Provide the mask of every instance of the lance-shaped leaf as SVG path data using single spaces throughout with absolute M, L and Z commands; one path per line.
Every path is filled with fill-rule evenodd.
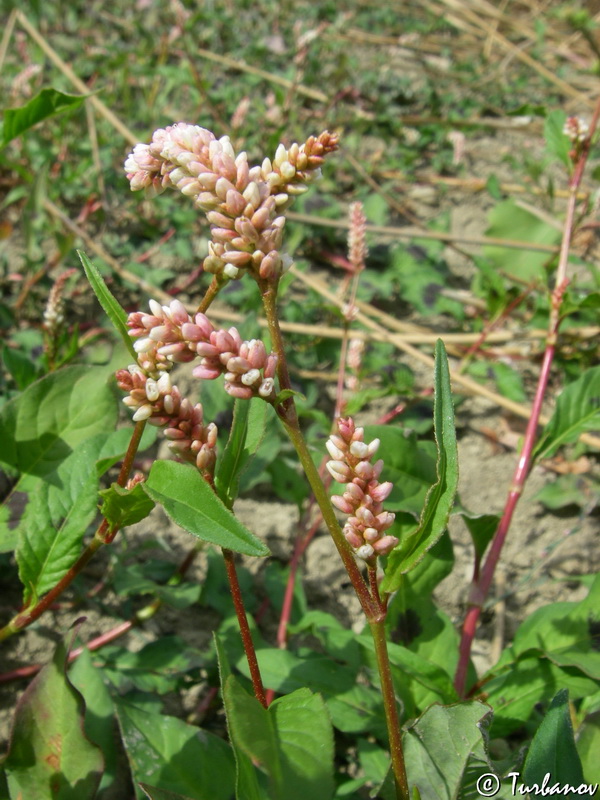
M 83 727 L 85 705 L 81 694 L 72 686 L 66 675 L 67 655 L 76 632 L 71 632 L 68 637 L 69 644 L 59 643 L 51 663 L 44 667 L 28 687 L 18 704 L 7 759 L 5 763 L 11 797 L 21 797 L 30 800 L 47 800 L 51 797 L 57 800 L 93 800 L 100 781 L 103 765 L 102 751 L 85 737 Z
M 436 544 L 446 528 L 449 515 L 452 508 L 458 485 L 458 457 L 448 362 L 443 342 L 439 339 L 436 345 L 436 353 L 434 375 L 434 432 L 438 451 L 436 467 L 437 481 L 428 491 L 418 527 L 414 533 L 406 537 L 390 554 L 382 587 L 382 591 L 391 592 L 399 588 L 402 574 L 407 572 L 418 563 L 427 551 Z
M 228 442 L 222 457 L 219 461 L 215 477 L 215 486 L 219 496 L 227 507 L 231 508 L 238 494 L 241 475 L 259 448 L 263 439 L 267 422 L 267 414 L 270 408 L 268 404 L 259 398 L 254 398 L 249 401 L 239 399 L 235 401 L 233 422 Z
M 581 376 L 566 387 L 557 398 L 554 413 L 546 426 L 534 452 L 535 460 L 551 457 L 560 446 L 573 442 L 585 431 L 600 430 L 600 366 L 585 370 Z
M 576 747 L 569 709 L 568 690 L 563 689 L 554 697 L 544 718 L 534 737 L 528 752 L 524 768 L 524 782 L 528 785 L 537 784 L 541 787 L 547 779 L 546 774 L 550 775 L 550 787 L 558 783 L 564 787 L 567 783 L 575 789 L 585 782 L 581 763 Z M 576 797 L 578 792 L 560 793 L 567 797 Z
M 2 131 L 2 146 L 3 146 L 35 125 L 44 120 L 63 111 L 78 108 L 86 98 L 82 96 L 70 95 L 51 88 L 44 88 L 23 106 L 18 108 L 5 109 Z
M 234 551 L 253 556 L 265 556 L 269 554 L 269 550 L 263 542 L 246 529 L 218 498 L 197 470 L 191 466 L 171 461 L 156 461 L 152 467 L 147 481 L 141 485 L 152 500 L 161 505 L 172 520 L 186 531 L 205 541 Z
M 127 318 L 127 314 L 109 290 L 100 272 L 92 263 L 83 251 L 77 251 L 89 282 L 100 304 L 116 329 L 132 356 L 134 363 L 137 363 L 138 354 L 136 352 L 126 324 Z

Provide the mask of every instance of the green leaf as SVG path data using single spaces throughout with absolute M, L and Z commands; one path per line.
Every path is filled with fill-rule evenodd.
M 559 109 L 556 109 L 549 112 L 546 117 L 544 124 L 544 134 L 546 149 L 550 155 L 568 167 L 572 166 L 569 154 L 572 146 L 568 137 L 564 134 L 563 129 L 567 118 L 565 112 Z
M 407 669 L 398 675 L 397 690 L 405 706 L 405 716 L 414 716 L 442 697 L 452 697 L 451 681 L 457 664 L 459 638 L 455 627 L 449 617 L 438 608 L 432 599 L 433 592 L 438 583 L 452 571 L 453 557 L 451 541 L 447 531 L 415 568 L 403 577 L 401 588 L 390 600 L 386 622 L 389 641 L 409 649 L 429 665 L 430 675 L 433 664 L 444 673 L 441 685 L 429 688 L 426 681 L 411 678 Z
M 254 404 L 255 409 L 260 409 L 266 412 L 266 403 L 258 398 L 253 398 L 250 402 L 236 399 L 234 407 L 233 421 L 228 441 L 222 457 L 219 461 L 215 475 L 215 487 L 219 497 L 227 507 L 231 509 L 238 493 L 240 474 L 250 454 L 246 448 L 249 423 L 250 405 Z M 263 416 L 263 431 L 264 427 L 264 414 Z M 260 442 L 260 435 L 256 447 Z M 256 420 L 256 413 L 253 418 Z
M 154 508 L 155 504 L 145 492 L 139 483 L 134 488 L 130 490 L 124 488 L 113 482 L 110 488 L 100 491 L 99 495 L 104 499 L 100 510 L 104 518 L 109 522 L 111 530 L 118 529 L 134 524 L 146 518 Z
M 0 456 L 0 465 L 9 472 L 44 477 L 49 476 L 68 455 L 87 438 L 113 429 L 116 420 L 117 412 L 115 399 L 106 384 L 106 377 L 101 369 L 82 366 L 72 366 L 47 375 L 30 386 L 18 397 L 8 402 L 0 411 L 0 441 L 4 442 Z M 24 492 L 28 487 L 22 483 L 18 488 Z
M 270 800 L 329 800 L 333 794 L 333 732 L 323 700 L 305 687 L 273 702 L 267 710 L 253 697 L 248 694 L 234 676 L 230 675 L 225 682 L 223 693 L 230 735 L 235 747 L 244 753 L 268 776 Z
M 66 675 L 67 655 L 76 632 L 68 634 L 68 644 L 60 642 L 57 646 L 52 661 L 39 672 L 18 702 L 8 755 L 5 764 L 11 797 L 22 797 L 28 800 L 46 800 L 50 797 L 60 800 L 94 800 L 103 768 L 102 751 L 87 739 L 83 731 L 85 705 L 82 696 L 69 681 Z
M 16 554 L 20 578 L 25 588 L 24 597 L 25 605 L 33 597 L 43 594 L 54 586 L 63 576 L 79 556 L 84 533 L 97 514 L 98 477 L 95 467 L 108 435 L 103 433 L 86 440 L 58 466 L 55 471 L 44 479 L 36 479 L 29 484 L 29 500 L 16 531 L 18 538 Z
M 466 510 L 462 510 L 456 515 L 462 518 L 471 536 L 475 551 L 476 562 L 479 564 L 487 547 L 491 541 L 499 524 L 500 518 L 498 515 L 490 514 L 475 514 Z
M 20 350 L 16 349 L 5 344 L 2 350 L 2 359 L 7 370 L 11 375 L 16 384 L 18 390 L 23 391 L 35 380 L 37 372 L 37 368 L 34 362 L 24 353 Z
M 521 376 L 517 370 L 505 363 L 498 362 L 491 365 L 491 370 L 495 379 L 498 391 L 501 395 L 514 401 L 523 403 L 527 401 L 527 396 L 525 392 Z
M 238 744 L 237 737 L 235 738 L 230 734 L 230 739 L 234 754 L 236 769 L 236 800 L 271 800 L 266 791 L 264 776 L 262 776 L 254 766 L 251 759 Z M 221 639 L 217 634 L 213 634 L 218 661 L 221 691 L 232 674 L 226 652 Z M 228 728 L 230 729 L 230 711 L 225 704 Z
M 165 584 L 160 584 L 148 577 L 144 573 L 145 564 L 134 564 L 132 565 L 119 565 L 115 568 L 114 583 L 115 591 L 119 594 L 125 596 L 144 594 L 151 594 L 157 596 L 166 604 L 178 609 L 186 608 L 193 604 L 198 602 L 202 588 L 198 583 Z
M 120 700 L 117 705 L 117 714 L 125 748 L 134 779 L 152 784 L 162 789 L 192 797 L 196 800 L 229 800 L 233 792 L 233 759 L 230 747 L 220 738 L 208 732 L 190 725 L 175 717 L 149 712 Z
M 139 785 L 150 800 L 195 800 L 193 798 L 155 787 L 141 782 Z
M 518 657 L 531 650 L 540 651 L 556 665 L 562 667 L 576 667 L 591 678 L 600 680 L 600 653 L 598 649 L 600 638 L 598 631 L 600 624 L 600 574 L 595 579 L 586 598 L 579 603 L 563 602 L 546 605 L 532 613 L 519 627 L 514 638 L 512 652 Z
M 557 398 L 555 410 L 542 435 L 534 451 L 535 460 L 551 457 L 560 446 L 573 442 L 585 431 L 597 431 L 600 427 L 600 365 L 586 370 L 580 377 L 565 388 Z
M 205 661 L 200 654 L 176 636 L 165 636 L 144 646 L 141 650 L 132 652 L 118 646 L 105 647 L 95 655 L 95 660 L 101 661 L 103 674 L 117 687 L 122 694 L 133 686 L 142 692 L 163 695 L 178 688 L 184 674 L 199 667 Z
M 436 469 L 437 481 L 430 489 L 427 495 L 418 528 L 412 535 L 406 537 L 390 554 L 382 587 L 385 592 L 395 591 L 400 585 L 402 575 L 414 567 L 440 538 L 445 530 L 458 485 L 458 459 L 449 371 L 446 353 L 442 340 L 437 340 L 434 376 L 434 428 L 438 453 Z
M 99 746 L 104 756 L 105 766 L 99 789 L 99 796 L 118 779 L 119 769 L 119 762 L 121 758 L 120 748 L 115 735 L 115 707 L 103 678 L 102 671 L 95 666 L 90 651 L 85 647 L 69 670 L 69 679 L 75 687 L 83 696 L 85 703 L 85 717 L 84 730 L 87 737 L 95 744 Z
M 381 443 L 378 452 L 378 457 L 383 459 L 385 464 L 383 476 L 395 485 L 385 504 L 385 509 L 392 511 L 404 511 L 413 514 L 416 520 L 422 509 L 427 493 L 436 481 L 435 446 L 433 442 L 419 441 L 414 433 L 407 436 L 401 428 L 388 425 L 365 426 L 365 442 L 379 437 Z
M 473 760 L 478 761 L 489 770 L 487 757 L 485 732 L 492 713 L 488 706 L 479 702 L 457 704 L 447 707 L 434 705 L 406 730 L 403 736 L 404 755 L 409 785 L 418 788 L 421 800 L 458 800 L 462 795 L 461 790 L 467 769 Z
M 268 547 L 242 525 L 217 497 L 198 471 L 191 466 L 169 461 L 155 461 L 152 467 L 147 481 L 141 485 L 152 500 L 162 505 L 168 516 L 183 529 L 202 540 L 251 556 L 265 556 L 269 554 Z
M 355 683 L 355 671 L 335 663 L 328 657 L 314 655 L 309 658 L 300 658 L 289 651 L 278 648 L 261 648 L 255 651 L 265 687 L 287 694 L 305 686 L 309 686 L 324 695 L 336 694 L 350 689 Z M 244 657 L 235 665 L 243 674 L 249 676 L 249 670 Z
M 409 677 L 428 690 L 432 696 L 432 701 L 439 700 L 445 703 L 455 702 L 457 698 L 450 676 L 440 667 L 430 662 L 407 648 L 389 641 L 387 645 L 390 662 L 397 686 L 401 687 L 405 676 Z M 375 652 L 373 640 L 369 634 L 363 634 L 359 640 L 361 645 L 371 652 Z
M 562 784 L 563 788 L 567 784 L 575 788 L 579 787 L 584 781 L 582 767 L 575 743 L 573 729 L 570 716 L 567 690 L 560 690 L 553 699 L 543 720 L 534 737 L 528 752 L 523 771 L 524 781 L 527 785 L 537 784 L 541 788 L 548 773 L 550 777 L 549 785 Z M 573 792 L 566 794 L 561 790 L 561 795 L 571 798 L 577 795 Z
M 486 231 L 487 236 L 501 239 L 525 241 L 533 244 L 556 245 L 560 239 L 560 232 L 530 212 L 520 207 L 512 199 L 500 203 L 493 208 L 489 216 L 490 225 Z M 528 281 L 537 279 L 542 280 L 545 275 L 545 267 L 551 256 L 546 252 L 510 249 L 495 245 L 486 245 L 483 249 L 485 257 L 491 262 L 495 268 L 515 277 Z
M 582 766 L 585 779 L 588 783 L 600 783 L 600 762 L 597 755 L 600 751 L 600 712 L 596 711 L 587 716 L 579 728 L 577 734 L 577 750 L 582 762 Z
M 129 335 L 129 331 L 126 324 L 127 318 L 127 314 L 109 290 L 100 272 L 92 263 L 83 251 L 77 251 L 89 282 L 100 304 L 116 329 L 128 350 L 132 356 L 135 364 L 137 363 L 138 355 L 133 346 L 133 341 Z
M 573 700 L 597 692 L 598 682 L 584 675 L 579 669 L 571 667 L 561 669 L 538 655 L 520 658 L 505 671 L 486 682 L 486 701 L 495 709 L 491 735 L 494 738 L 507 736 L 524 725 L 531 717 L 539 703 L 550 701 L 559 689 L 567 688 Z
M 356 683 L 356 667 L 341 666 L 330 658 L 316 655 L 302 659 L 290 652 L 275 648 L 259 648 L 256 653 L 265 687 L 273 689 L 279 693 L 289 693 L 309 685 L 323 696 L 334 726 L 343 732 L 362 732 L 367 731 L 385 740 L 386 730 L 380 691 Z M 241 673 L 249 678 L 249 671 L 246 659 L 242 656 L 235 665 Z
M 24 106 L 5 110 L 2 131 L 2 147 L 13 139 L 40 122 L 63 111 L 78 108 L 85 99 L 85 96 L 70 95 L 51 88 L 44 88 Z

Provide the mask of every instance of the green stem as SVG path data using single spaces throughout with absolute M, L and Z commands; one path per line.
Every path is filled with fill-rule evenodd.
M 390 747 L 390 753 L 396 785 L 396 794 L 397 800 L 409 800 L 409 789 L 404 760 L 401 731 L 387 647 L 385 625 L 385 620 L 378 621 L 368 621 L 374 642 L 386 718 Z
M 224 284 L 224 281 L 217 276 L 216 275 L 213 279 L 197 309 L 196 308 L 196 313 L 205 313 L 208 309 Z
M 385 710 L 392 764 L 395 780 L 397 800 L 410 800 L 403 754 L 400 726 L 387 647 L 385 627 L 386 609 L 380 597 L 373 565 L 368 565 L 372 594 L 359 569 L 350 547 L 344 538 L 326 489 L 311 456 L 300 428 L 293 396 L 280 403 L 276 409 L 295 448 L 325 522 L 336 546 L 358 597 L 372 632 Z M 277 285 L 264 282 L 260 285 L 265 313 L 269 328 L 272 348 L 278 357 L 278 374 L 280 390 L 290 388 L 290 380 L 276 306 Z

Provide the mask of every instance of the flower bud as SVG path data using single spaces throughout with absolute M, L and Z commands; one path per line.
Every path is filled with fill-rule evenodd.
M 350 529 L 348 530 L 344 529 L 344 535 L 349 544 L 355 549 L 359 548 L 363 545 L 363 541 L 360 535 L 354 531 Z
M 376 503 L 382 503 L 389 495 L 393 489 L 393 484 L 389 481 L 384 483 L 378 484 L 373 488 L 369 488 L 368 493 L 373 499 Z
M 223 271 L 224 275 L 233 280 L 239 278 L 241 271 L 240 269 L 232 264 L 229 263 L 224 266 Z
M 212 380 L 216 378 L 221 374 L 221 370 L 202 365 L 194 368 L 192 374 L 196 378 L 207 380 Z
M 232 396 L 236 398 L 243 399 L 249 399 L 253 396 L 253 392 L 252 388 L 231 383 L 225 383 L 225 390 Z
M 146 420 L 152 415 L 153 410 L 152 405 L 148 404 L 144 404 L 135 412 L 132 418 L 134 422 Z
M 372 544 L 380 538 L 380 532 L 376 529 L 372 527 L 368 527 L 363 531 L 363 536 L 366 542 Z
M 373 548 L 378 555 L 387 555 L 398 543 L 398 538 L 394 536 L 389 535 L 383 537 L 373 544 Z
M 326 447 L 328 451 L 332 458 L 332 459 L 340 461 L 344 458 L 344 452 L 337 447 L 334 443 L 331 438 L 326 441 Z
M 342 461 L 338 460 L 334 460 L 326 463 L 326 468 L 335 480 L 341 483 L 344 483 L 350 480 L 351 476 L 350 468 Z
M 337 495 L 332 495 L 331 500 L 332 504 L 342 512 L 346 514 L 350 514 L 353 513 L 353 508 L 348 501 L 341 496 Z

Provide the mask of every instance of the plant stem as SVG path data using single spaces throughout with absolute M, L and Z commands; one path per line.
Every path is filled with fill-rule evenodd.
M 229 584 L 244 648 L 249 667 L 255 695 L 263 707 L 267 708 L 267 702 L 251 633 L 249 626 L 238 579 L 232 551 L 223 547 L 222 551 L 225 562 Z
M 560 321 L 560 310 L 563 296 L 568 284 L 567 272 L 568 258 L 575 221 L 575 214 L 578 192 L 589 152 L 589 144 L 594 134 L 600 114 L 600 103 L 599 99 L 590 127 L 587 144 L 580 153 L 569 183 L 569 195 L 554 289 L 552 295 L 547 338 L 543 361 L 522 448 L 500 521 L 479 576 L 472 584 L 469 600 L 469 607 L 465 616 L 459 650 L 459 658 L 455 679 L 455 687 L 460 697 L 465 697 L 466 681 L 471 649 L 482 608 L 489 591 L 503 546 L 532 464 L 534 447 L 544 398 L 546 392 L 555 351 Z
M 324 520 L 337 548 L 362 607 L 372 632 L 384 703 L 397 800 L 409 800 L 409 792 L 403 754 L 400 726 L 387 647 L 385 627 L 386 609 L 380 597 L 375 576 L 370 575 L 372 594 L 359 569 L 350 548 L 343 535 L 325 487 L 309 451 L 300 427 L 293 397 L 288 397 L 276 409 L 296 450 Z M 272 348 L 278 357 L 278 376 L 281 390 L 291 387 L 276 305 L 277 284 L 261 283 L 263 303 L 271 337 Z
M 385 625 L 385 619 L 376 621 L 368 621 L 374 642 L 386 718 L 390 747 L 391 761 L 396 783 L 396 794 L 397 800 L 409 800 L 410 795 L 404 760 L 401 731 L 387 648 Z
M 103 546 L 112 542 L 118 531 L 118 527 L 109 530 L 109 522 L 103 518 L 94 536 L 77 560 L 69 569 L 57 584 L 32 608 L 18 614 L 0 630 L 0 642 L 27 627 L 44 613 L 81 572 L 97 551 Z M 126 485 L 146 422 L 142 421 L 136 424 L 116 483 L 122 487 Z
M 217 275 L 213 279 L 195 313 L 205 313 L 210 306 L 220 290 L 224 283 Z

